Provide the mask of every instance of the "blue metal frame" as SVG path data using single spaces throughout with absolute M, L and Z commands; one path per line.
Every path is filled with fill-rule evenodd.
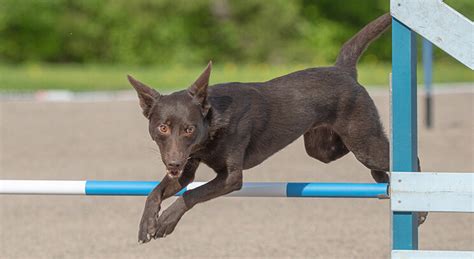
M 391 152 L 392 156 L 391 172 L 414 172 L 418 170 L 417 153 L 417 104 L 416 71 L 417 59 L 416 50 L 416 34 L 396 19 L 392 17 L 392 110 Z M 393 212 L 392 219 L 392 248 L 395 250 L 405 250 L 418 249 L 418 225 L 416 213 L 407 212 Z

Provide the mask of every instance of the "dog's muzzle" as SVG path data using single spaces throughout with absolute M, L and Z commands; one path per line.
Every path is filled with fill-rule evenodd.
M 167 169 L 167 175 L 171 178 L 177 178 L 181 175 L 182 171 L 182 169 Z

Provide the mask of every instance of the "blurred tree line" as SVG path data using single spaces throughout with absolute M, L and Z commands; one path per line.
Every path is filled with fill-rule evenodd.
M 153 1 L 139 0 L 42 0 L 0 0 L 0 61 L 9 63 L 36 62 L 112 63 L 145 65 L 149 64 L 196 63 L 212 59 L 217 62 L 272 63 L 333 63 L 341 45 L 362 27 L 375 18 L 389 10 L 389 0 L 346 1 L 342 0 L 195 0 L 157 0 Z M 390 59 L 390 36 L 386 36 L 375 42 L 364 59 L 373 61 Z

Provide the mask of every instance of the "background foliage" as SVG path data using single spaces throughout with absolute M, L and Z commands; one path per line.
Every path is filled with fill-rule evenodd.
M 225 0 L 158 0 L 154 1 L 138 0 L 133 1 L 127 0 L 50 0 L 46 1 L 32 0 L 0 0 L 0 57 L 3 61 L 16 63 L 25 61 L 97 63 L 149 64 L 195 63 L 210 59 L 218 61 L 233 62 L 307 63 L 314 62 L 333 62 L 341 44 L 368 22 L 387 11 L 389 0 L 344 1 L 318 0 L 274 0 L 270 1 L 258 0 L 241 0 L 237 1 Z M 379 58 L 387 60 L 390 55 L 389 37 L 385 37 L 371 49 Z
M 165 87 L 177 87 L 188 79 L 184 74 L 195 76 L 211 58 L 223 76 L 222 81 L 233 80 L 263 80 L 312 65 L 327 65 L 333 63 L 341 45 L 366 24 L 389 10 L 389 0 L 174 0 L 20 0 L 0 0 L 0 89 L 16 89 L 65 88 L 77 90 L 86 89 L 115 89 L 128 87 L 122 76 L 128 72 L 141 74 L 152 82 Z M 389 32 L 372 44 L 362 59 L 360 69 L 362 80 L 369 84 L 385 84 L 390 70 L 391 43 Z M 436 55 L 437 67 L 445 81 L 455 77 L 462 81 L 472 79 L 472 72 L 458 64 L 437 49 Z M 474 0 L 446 0 L 446 2 L 474 20 Z M 242 66 L 242 71 L 234 69 Z

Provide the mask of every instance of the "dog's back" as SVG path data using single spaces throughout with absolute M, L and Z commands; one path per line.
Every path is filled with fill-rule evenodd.
M 331 97 L 335 95 L 340 96 L 348 91 L 358 91 L 361 89 L 350 89 L 353 87 L 359 86 L 357 82 L 357 73 L 356 68 L 357 62 L 369 44 L 381 35 L 391 25 L 391 17 L 388 12 L 370 23 L 363 28 L 354 36 L 344 44 L 337 58 L 334 66 L 330 67 L 319 67 L 306 69 L 275 78 L 269 81 L 260 83 L 226 83 L 213 86 L 210 90 L 210 95 L 238 95 L 240 91 L 252 95 L 260 96 L 271 102 L 273 98 L 277 104 L 285 103 L 294 99 L 300 100 L 307 98 L 311 99 L 313 103 L 317 100 L 320 105 L 328 105 Z M 303 101 L 300 105 L 304 105 Z

